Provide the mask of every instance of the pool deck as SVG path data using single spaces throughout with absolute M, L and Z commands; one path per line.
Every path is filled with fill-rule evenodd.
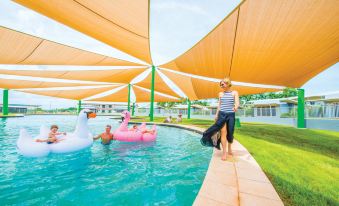
M 227 161 L 222 161 L 221 158 L 222 152 L 218 150 L 214 149 L 207 173 L 199 192 L 193 204 L 195 206 L 282 206 L 283 203 L 273 186 L 256 161 L 243 145 L 241 145 L 238 141 L 234 141 L 232 148 L 233 148 L 233 156 L 228 156 Z M 200 133 L 202 133 L 204 129 L 192 126 L 172 124 L 157 124 L 157 125 L 174 127 L 186 129 Z

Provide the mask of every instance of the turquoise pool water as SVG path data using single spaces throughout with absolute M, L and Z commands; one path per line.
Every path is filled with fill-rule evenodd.
M 104 205 L 191 205 L 199 190 L 207 170 L 212 151 L 200 145 L 198 134 L 184 130 L 166 127 L 158 127 L 158 140 L 154 143 L 130 143 L 114 142 L 108 146 L 101 145 L 99 140 L 90 148 L 79 152 L 65 154 L 51 154 L 47 157 L 41 158 L 28 158 L 18 155 L 16 151 L 16 141 L 21 127 L 26 128 L 32 134 L 37 134 L 42 123 L 46 125 L 58 124 L 61 131 L 73 131 L 76 123 L 77 116 L 29 116 L 22 118 L 0 119 L 0 205 Z M 111 124 L 113 128 L 117 128 L 118 124 L 117 120 L 112 120 L 105 117 L 98 117 L 89 121 L 90 128 L 95 135 L 102 132 L 106 124 Z

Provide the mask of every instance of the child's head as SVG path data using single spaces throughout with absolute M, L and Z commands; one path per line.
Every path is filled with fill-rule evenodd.
M 133 126 L 133 129 L 137 129 L 137 125 L 135 123 Z
M 54 132 L 57 132 L 58 130 L 58 126 L 56 125 L 51 125 L 50 130 Z

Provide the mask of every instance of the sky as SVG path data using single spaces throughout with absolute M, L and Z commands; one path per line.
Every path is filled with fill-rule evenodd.
M 190 48 L 210 31 L 230 12 L 240 3 L 240 0 L 184 0 L 151 0 L 150 27 L 150 40 L 152 57 L 155 64 L 158 65 L 168 62 L 181 54 Z M 133 57 L 72 29 L 9 0 L 0 0 L 0 25 L 16 30 L 75 47 L 94 52 L 118 58 L 138 62 L 142 62 Z M 339 91 L 339 65 L 338 63 L 312 79 L 303 86 L 307 95 L 314 94 L 318 94 L 324 92 Z M 40 96 L 11 91 L 10 94 L 10 103 L 25 104 L 38 104 L 43 106 L 43 108 L 56 108 L 74 106 L 76 105 L 76 101 L 54 98 Z M 87 69 L 90 67 L 61 66 L 26 66 L 1 65 L 1 68 L 14 69 Z

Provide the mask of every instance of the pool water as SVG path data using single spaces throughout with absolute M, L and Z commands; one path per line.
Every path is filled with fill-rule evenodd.
M 158 126 L 158 137 L 155 143 L 126 143 L 114 141 L 110 146 L 103 146 L 98 139 L 91 148 L 77 152 L 65 154 L 54 154 L 41 158 L 29 158 L 19 155 L 16 150 L 16 141 L 18 137 L 20 128 L 24 127 L 33 135 L 38 134 L 41 124 L 49 125 L 58 123 L 59 131 L 73 131 L 77 117 L 73 116 L 49 115 L 51 116 L 27 116 L 23 118 L 16 118 L 0 119 L 0 205 L 125 205 L 191 205 L 199 190 L 207 170 L 212 151 L 200 145 L 199 134 L 180 129 Z M 92 133 L 97 134 L 102 133 L 106 124 L 111 124 L 113 129 L 117 128 L 119 124 L 117 120 L 113 120 L 106 117 L 99 117 L 88 120 Z

